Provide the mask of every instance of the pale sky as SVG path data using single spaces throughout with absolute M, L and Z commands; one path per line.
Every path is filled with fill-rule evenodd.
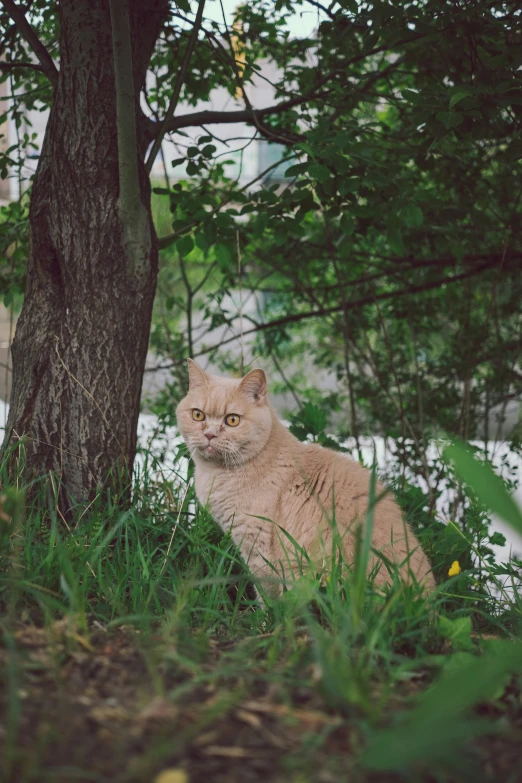
M 288 26 L 293 36 L 301 38 L 308 36 L 315 30 L 324 16 L 320 14 L 319 10 L 304 1 L 303 4 L 288 20 Z M 223 18 L 220 0 L 207 0 L 205 7 L 204 16 L 217 22 L 222 22 Z M 241 3 L 237 0 L 222 0 L 223 9 L 227 18 L 227 22 L 231 25 L 235 8 Z

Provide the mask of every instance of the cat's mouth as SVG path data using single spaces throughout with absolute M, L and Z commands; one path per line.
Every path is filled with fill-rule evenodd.
M 213 457 L 219 454 L 220 452 L 215 447 L 208 443 L 205 447 L 204 445 L 199 446 L 199 449 L 202 454 L 207 457 Z

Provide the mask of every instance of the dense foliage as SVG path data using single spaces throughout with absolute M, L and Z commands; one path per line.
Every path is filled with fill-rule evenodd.
M 185 85 L 186 100 L 205 98 L 218 83 L 233 92 L 263 71 L 266 61 L 277 64 L 276 94 L 282 107 L 293 101 L 300 104 L 260 118 L 251 135 L 279 145 L 286 162 L 251 188 L 228 177 L 209 134 L 189 142 L 184 157 L 174 161 L 190 175 L 156 191 L 169 201 L 174 232 L 162 238 L 163 247 L 175 242 L 175 251 L 165 251 L 153 346 L 172 359 L 174 372 L 182 379 L 185 355 L 213 354 L 211 349 L 232 341 L 237 358 L 238 296 L 224 300 L 224 294 L 238 288 L 238 247 L 243 289 L 256 292 L 262 313 L 245 315 L 244 334 L 256 335 L 255 355 L 273 359 L 274 372 L 287 367 L 297 392 L 317 400 L 307 382 L 309 363 L 334 372 L 340 382 L 326 406 L 346 410 L 344 435 L 378 431 L 413 442 L 418 453 L 423 439 L 446 432 L 468 437 L 495 437 L 492 413 L 520 394 L 519 350 L 520 346 L 520 115 L 522 99 L 517 70 L 520 66 L 520 16 L 515 4 L 437 4 L 335 4 L 322 12 L 317 34 L 305 40 L 280 35 L 287 4 L 258 4 L 239 9 L 234 30 L 248 67 L 240 74 L 223 52 L 222 73 L 208 57 L 216 26 L 195 51 L 193 63 L 198 83 Z M 236 330 L 215 341 L 193 329 L 192 313 L 203 308 L 205 329 L 232 323 Z M 183 336 L 172 335 L 179 323 L 189 323 Z M 168 80 L 160 79 L 158 89 L 169 91 Z M 206 121 L 221 121 L 218 111 Z

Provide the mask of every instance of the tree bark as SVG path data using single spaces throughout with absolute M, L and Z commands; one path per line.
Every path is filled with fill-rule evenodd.
M 144 167 L 146 124 L 137 103 L 138 125 L 139 196 L 146 211 L 145 229 L 150 250 L 144 270 L 127 263 L 124 237 L 118 207 L 119 188 L 116 101 L 109 0 L 61 0 L 60 71 L 40 159 L 33 186 L 30 212 L 31 242 L 26 294 L 13 345 L 13 390 L 3 452 L 23 437 L 26 469 L 30 478 L 53 471 L 60 478 L 62 511 L 67 514 L 75 504 L 88 502 L 110 477 L 122 487 L 130 481 L 136 446 L 136 433 L 142 383 L 157 276 L 157 244 L 151 216 L 149 180 Z M 139 96 L 153 47 L 168 9 L 168 0 L 129 0 L 135 93 Z M 12 466 L 18 455 L 15 448 L 10 457 Z

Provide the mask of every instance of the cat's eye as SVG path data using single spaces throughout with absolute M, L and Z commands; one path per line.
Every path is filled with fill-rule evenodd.
M 197 409 L 193 409 L 192 412 L 192 416 L 193 420 L 198 421 L 204 421 L 206 417 L 205 416 L 205 415 L 201 410 Z
M 234 427 L 238 426 L 238 425 L 240 421 L 240 416 L 236 414 L 228 414 L 225 418 L 225 423 L 229 426 Z

